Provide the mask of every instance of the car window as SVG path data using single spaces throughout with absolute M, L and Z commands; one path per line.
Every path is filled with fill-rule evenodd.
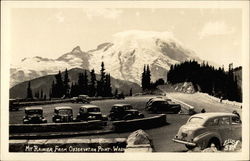
M 90 108 L 89 107 L 88 112 L 100 112 L 100 109 L 98 108 Z
M 129 110 L 133 108 L 130 106 L 125 106 L 125 110 Z
M 229 117 L 222 117 L 221 119 L 220 117 L 219 124 L 222 125 L 229 125 L 230 124 L 230 120 Z
M 72 114 L 72 111 L 71 110 L 61 109 L 60 111 L 59 109 L 59 114 L 64 115 L 68 115 Z
M 202 124 L 204 121 L 204 119 L 200 117 L 191 117 L 193 118 L 189 119 L 188 124 Z
M 239 117 L 232 117 L 232 123 L 233 125 L 240 124 L 241 124 L 241 121 Z
M 210 120 L 205 124 L 208 126 L 215 126 L 219 125 L 219 119 L 217 118 L 215 118 Z

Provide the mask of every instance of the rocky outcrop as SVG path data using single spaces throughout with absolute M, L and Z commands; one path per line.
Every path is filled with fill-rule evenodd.
M 154 151 L 152 139 L 151 138 L 147 133 L 140 129 L 140 130 L 135 131 L 131 133 L 128 137 L 127 141 L 127 146 L 125 150 L 125 152 L 152 152 Z

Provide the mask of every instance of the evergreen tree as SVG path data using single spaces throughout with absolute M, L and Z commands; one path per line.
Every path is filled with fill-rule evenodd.
M 62 79 L 61 72 L 59 71 L 60 72 L 56 75 L 55 76 L 56 80 L 55 87 L 54 91 L 55 89 L 55 97 L 57 98 L 61 98 L 64 94 L 64 85 Z
M 132 96 L 133 94 L 132 88 L 131 87 L 129 96 Z
M 91 96 L 91 97 L 95 96 L 96 92 L 96 77 L 94 69 L 92 69 L 90 73 L 90 79 L 89 92 L 89 96 Z
M 89 94 L 88 89 L 88 77 L 86 69 L 83 76 L 83 90 L 84 88 L 83 94 L 88 95 Z
M 101 76 L 99 83 L 100 83 L 100 93 L 101 91 L 100 95 L 104 97 L 105 95 L 105 88 L 104 90 L 105 86 L 105 77 L 106 79 L 105 75 L 105 71 L 104 62 L 101 63 L 101 68 L 100 72 Z
M 112 95 L 112 89 L 111 85 L 110 76 L 109 74 L 106 74 L 105 79 L 104 94 L 104 96 L 109 97 L 113 96 Z
M 43 91 L 41 88 L 40 95 L 40 99 L 43 99 L 43 94 L 44 96 Z
M 25 98 L 29 99 L 33 99 L 32 91 L 31 86 L 31 82 L 29 80 L 27 90 L 27 97 Z
M 63 84 L 64 90 L 62 91 L 64 91 L 63 95 L 66 97 L 69 97 L 70 88 L 69 84 L 70 80 L 68 74 L 67 68 L 66 68 L 64 76 Z
M 84 77 L 83 73 L 79 73 L 78 80 L 78 88 L 77 93 L 78 95 L 83 94 L 85 93 L 84 84 Z
M 193 60 L 192 61 L 188 61 L 178 64 L 172 65 L 167 75 L 167 81 L 170 83 L 174 84 L 184 82 L 192 82 L 196 88 L 197 89 L 198 89 L 202 92 L 218 97 L 222 97 L 226 98 L 230 100 L 234 100 L 238 101 L 241 100 L 242 96 L 237 84 L 237 79 L 234 78 L 234 76 L 232 64 L 230 64 L 228 72 L 224 71 L 224 67 L 216 69 L 212 66 L 211 66 L 206 62 L 204 62 L 200 65 L 197 61 Z
M 114 95 L 115 96 L 119 95 L 118 94 L 118 89 L 116 87 Z
M 149 66 L 150 65 L 147 65 L 146 74 L 145 78 L 146 76 L 146 81 L 145 79 L 146 83 L 144 84 L 146 84 L 146 88 L 149 89 L 151 88 L 151 72 Z
M 146 88 L 146 66 L 144 65 L 142 76 L 141 84 L 143 92 Z

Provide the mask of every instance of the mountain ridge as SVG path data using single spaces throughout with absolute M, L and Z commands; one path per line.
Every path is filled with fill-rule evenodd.
M 81 68 L 89 70 L 95 69 L 95 71 L 99 72 L 101 62 L 104 62 L 106 70 L 113 77 L 117 79 L 124 80 L 140 84 L 142 70 L 145 64 L 149 64 L 151 71 L 151 80 L 154 81 L 160 78 L 164 78 L 166 81 L 166 74 L 172 64 L 181 63 L 179 62 L 194 59 L 201 61 L 192 50 L 186 48 L 181 42 L 176 39 L 172 33 L 168 32 L 143 31 L 137 30 L 130 30 L 114 34 L 111 41 L 97 45 L 96 49 L 90 50 L 85 52 L 81 50 L 80 46 L 77 46 L 70 51 L 62 55 L 56 59 L 51 59 L 39 57 L 25 58 L 21 63 L 11 67 L 11 77 L 10 86 L 12 87 L 19 83 L 46 75 L 54 74 L 61 70 L 77 68 Z

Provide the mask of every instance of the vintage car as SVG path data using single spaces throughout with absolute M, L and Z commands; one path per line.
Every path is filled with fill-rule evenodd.
M 129 104 L 114 104 L 111 109 L 109 116 L 111 120 L 111 121 L 118 120 L 128 120 L 140 118 L 144 118 L 144 115 L 138 111 L 139 110 L 133 109 L 133 107 Z
M 188 149 L 192 149 L 196 147 L 199 147 L 200 149 L 204 149 L 211 146 L 213 143 L 217 149 L 220 149 L 223 145 L 225 141 L 230 139 L 235 140 L 241 140 L 241 131 L 242 129 L 240 117 L 232 113 L 221 113 L 217 112 L 219 113 L 202 113 L 196 114 L 190 117 L 185 125 L 181 126 L 177 134 L 173 139 L 173 141 L 178 143 L 185 144 L 185 145 Z
M 25 110 L 25 115 L 23 119 L 23 123 L 26 124 L 34 124 L 47 123 L 47 121 L 43 116 L 43 108 L 41 107 L 26 107 Z
M 52 121 L 56 123 L 61 122 L 72 122 L 73 120 L 73 111 L 71 107 L 65 106 L 67 107 L 55 107 L 54 112 L 54 114 L 52 118 Z
M 80 95 L 77 97 L 73 97 L 71 100 L 72 103 L 90 103 L 89 97 L 86 95 Z
M 108 120 L 107 116 L 102 114 L 100 108 L 98 106 L 94 105 L 84 105 L 80 107 L 79 112 L 77 115 L 76 121 L 83 121 L 94 120 L 98 120 L 107 121 Z
M 12 111 L 14 110 L 17 111 L 19 110 L 19 101 L 16 99 L 9 99 L 9 110 Z
M 164 98 L 159 97 L 153 98 L 149 100 L 146 104 L 145 110 L 150 111 L 154 113 L 162 112 L 177 113 L 181 110 L 181 105 L 179 104 L 177 104 L 171 101 L 171 99 Z

